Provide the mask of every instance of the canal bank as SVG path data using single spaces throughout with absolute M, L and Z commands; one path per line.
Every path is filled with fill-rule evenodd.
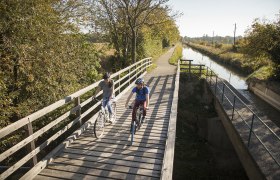
M 280 111 L 279 111 L 268 103 L 248 90 L 248 85 L 246 81 L 246 76 L 243 74 L 239 74 L 238 72 L 234 71 L 230 68 L 221 65 L 221 64 L 209 57 L 204 55 L 201 53 L 189 47 L 184 46 L 183 51 L 183 59 L 192 59 L 194 64 L 204 64 L 211 68 L 212 70 L 218 74 L 218 76 L 226 80 L 227 81 L 235 88 L 247 99 L 249 103 L 247 105 L 266 122 L 270 123 L 271 120 L 274 123 L 279 127 L 280 127 Z M 276 101 L 276 98 L 272 98 L 275 99 Z M 265 88 L 264 91 L 265 93 Z

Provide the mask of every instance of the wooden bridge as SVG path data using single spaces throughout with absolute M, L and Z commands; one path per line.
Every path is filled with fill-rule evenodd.
M 96 139 L 93 134 L 93 123 L 96 118 L 100 103 L 93 104 L 92 95 L 99 82 L 93 84 L 69 96 L 10 125 L 0 130 L 1 142 L 7 141 L 15 136 L 20 137 L 17 143 L 7 148 L 0 154 L 1 170 L 0 179 L 137 179 L 172 179 L 173 163 L 176 129 L 178 93 L 180 70 L 185 71 L 190 75 L 205 76 L 207 82 L 215 100 L 216 109 L 230 139 L 249 178 L 254 179 L 279 179 L 280 172 L 279 157 L 280 140 L 279 135 L 280 129 L 267 120 L 262 120 L 248 107 L 245 101 L 232 87 L 204 65 L 191 64 L 191 60 L 182 61 L 177 67 L 169 65 L 168 60 L 173 52 L 173 48 L 156 61 L 158 68 L 148 73 L 148 69 L 151 64 L 151 58 L 144 59 L 112 75 L 115 82 L 115 87 L 117 103 L 117 122 L 113 125 L 107 126 L 103 139 Z M 144 77 L 151 91 L 150 96 L 150 108 L 145 122 L 135 136 L 135 142 L 130 147 L 130 132 L 131 110 L 126 108 L 124 104 L 136 78 Z
M 93 134 L 93 123 L 96 118 L 100 103 L 92 104 L 92 92 L 97 86 L 99 81 L 67 97 L 0 130 L 0 135 L 1 141 L 9 138 L 15 135 L 22 135 L 22 131 L 26 131 L 25 136 L 18 143 L 1 153 L 0 157 L 0 161 L 11 165 L 7 166 L 5 170 L 1 172 L 0 179 L 12 178 L 29 179 L 171 179 L 172 177 L 175 136 L 178 93 L 178 85 L 180 69 L 176 71 L 176 67 L 168 64 L 168 60 L 174 50 L 172 49 L 160 58 L 157 63 L 160 67 L 147 74 L 147 70 L 151 64 L 151 58 L 146 58 L 112 75 L 112 77 L 115 81 L 115 88 L 117 103 L 117 121 L 114 125 L 106 126 L 105 135 L 102 139 L 96 139 Z M 135 142 L 129 147 L 130 137 L 129 131 L 131 118 L 131 110 L 126 108 L 124 104 L 129 93 L 134 84 L 135 79 L 143 76 L 151 91 L 150 96 L 150 108 L 147 113 L 146 121 L 135 135 Z M 45 117 L 54 119 L 47 124 L 39 128 L 34 129 L 35 124 L 45 119 Z M 28 148 L 27 154 L 23 155 L 12 164 L 8 162 L 10 156 L 17 157 L 17 153 L 23 153 Z M 63 136 L 67 137 L 66 134 L 70 135 L 58 145 L 54 146 L 54 141 L 58 141 Z M 58 116 L 56 112 L 60 112 L 65 111 Z M 42 138 L 46 134 L 47 138 Z M 53 134 L 49 134 L 50 130 Z

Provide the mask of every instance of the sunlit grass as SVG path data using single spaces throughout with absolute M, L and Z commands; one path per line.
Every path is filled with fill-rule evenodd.
M 177 65 L 177 61 L 182 57 L 182 51 L 183 49 L 182 44 L 177 44 L 171 57 L 169 60 L 169 63 L 175 65 Z

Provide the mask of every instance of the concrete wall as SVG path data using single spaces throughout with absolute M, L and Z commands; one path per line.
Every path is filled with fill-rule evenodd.
M 280 95 L 275 93 L 264 85 L 256 82 L 250 82 L 248 86 L 249 90 L 251 91 L 259 97 L 274 107 L 280 111 Z
M 248 177 L 253 180 L 258 180 L 265 179 L 264 175 L 263 174 L 249 152 L 246 145 L 243 143 L 241 138 L 239 134 L 236 130 L 228 116 L 224 110 L 222 106 L 212 93 L 211 93 L 213 98 L 214 98 L 214 103 L 216 111 L 229 139 L 230 139 L 231 143 L 234 148 L 236 153 L 246 172 Z M 207 92 L 212 92 L 207 86 Z M 217 141 L 222 141 L 224 144 L 226 141 L 221 139 Z M 217 133 L 219 134 L 222 132 L 215 132 L 214 137 Z M 212 122 L 212 125 L 218 124 Z M 210 137 L 214 136 L 210 134 Z

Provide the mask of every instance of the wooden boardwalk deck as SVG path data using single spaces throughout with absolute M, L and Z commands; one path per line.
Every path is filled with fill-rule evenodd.
M 107 126 L 105 132 L 103 139 L 97 139 L 94 137 L 92 127 L 91 127 L 76 140 L 72 143 L 58 155 L 56 157 L 51 164 L 50 164 L 35 177 L 35 179 L 111 179 L 159 179 L 161 175 L 162 166 L 164 155 L 170 115 L 173 95 L 174 90 L 175 74 L 163 75 L 158 74 L 157 76 L 150 74 L 146 74 L 145 79 L 150 89 L 150 108 L 147 113 L 146 121 L 141 128 L 136 134 L 134 143 L 130 147 L 130 136 L 129 131 L 132 111 L 124 106 L 126 100 L 129 93 L 126 93 L 117 103 L 117 122 L 113 125 Z

